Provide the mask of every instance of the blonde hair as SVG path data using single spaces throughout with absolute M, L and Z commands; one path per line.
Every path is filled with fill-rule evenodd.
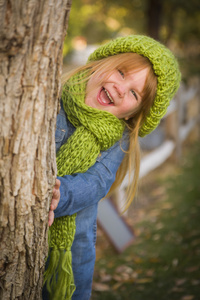
M 114 191 L 122 182 L 127 173 L 129 174 L 129 183 L 127 191 L 127 198 L 125 202 L 124 211 L 127 210 L 134 198 L 137 191 L 139 177 L 140 163 L 140 149 L 138 139 L 140 128 L 149 112 L 155 98 L 157 83 L 157 78 L 153 71 L 152 65 L 148 58 L 142 56 L 136 53 L 122 53 L 98 60 L 90 62 L 84 66 L 80 67 L 66 76 L 63 77 L 63 82 L 65 82 L 73 75 L 81 71 L 85 71 L 85 76 L 83 80 L 85 81 L 89 80 L 89 78 L 97 73 L 102 82 L 115 70 L 117 69 L 128 72 L 136 72 L 147 68 L 147 75 L 144 88 L 142 92 L 142 100 L 140 105 L 137 110 L 133 115 L 126 123 L 129 133 L 130 140 L 129 141 L 129 149 L 126 151 L 122 149 L 125 153 L 125 156 L 116 174 L 115 182 L 112 185 L 108 194 L 109 195 L 113 193 Z

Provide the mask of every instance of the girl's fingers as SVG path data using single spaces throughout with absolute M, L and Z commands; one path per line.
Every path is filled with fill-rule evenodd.
M 49 216 L 48 223 L 50 227 L 53 223 L 54 219 L 54 213 L 51 209 L 49 212 Z
M 60 180 L 56 179 L 55 185 L 53 191 L 51 203 L 50 207 L 48 223 L 50 227 L 53 223 L 54 219 L 54 211 L 57 207 L 60 199 L 60 189 L 59 191 L 60 185 Z
M 53 186 L 57 189 L 59 189 L 61 184 L 60 180 L 58 179 L 56 179 L 55 186 Z

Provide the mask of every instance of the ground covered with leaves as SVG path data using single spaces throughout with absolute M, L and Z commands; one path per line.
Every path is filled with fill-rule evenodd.
M 132 205 L 128 213 L 127 220 L 135 232 L 136 238 L 134 242 L 121 254 L 117 254 L 108 241 L 103 232 L 98 229 L 97 250 L 97 259 L 95 268 L 92 298 L 92 300 L 150 300 L 200 300 L 200 145 L 195 144 L 186 148 L 180 165 L 175 164 L 173 158 L 143 179 L 141 184 L 137 202 Z

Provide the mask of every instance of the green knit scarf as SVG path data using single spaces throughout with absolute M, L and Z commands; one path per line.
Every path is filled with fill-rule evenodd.
M 117 141 L 121 138 L 125 127 L 124 122 L 108 112 L 95 109 L 84 104 L 86 85 L 83 72 L 75 75 L 65 84 L 62 94 L 62 99 L 65 111 L 69 120 L 76 128 L 75 132 L 59 150 L 57 154 L 57 172 L 58 176 L 70 175 L 70 174 L 86 172 L 95 162 L 101 150 L 105 150 L 111 147 Z M 50 295 L 50 299 L 57 300 L 71 299 L 75 286 L 73 277 L 71 248 L 74 238 L 76 227 L 75 221 L 76 219 L 76 213 L 75 215 L 56 218 L 49 231 L 49 260 L 48 267 L 44 275 L 44 282 Z

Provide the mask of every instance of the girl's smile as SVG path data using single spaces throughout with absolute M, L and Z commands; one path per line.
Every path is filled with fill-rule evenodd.
M 94 108 L 107 111 L 111 113 L 120 119 L 124 118 L 128 118 L 132 116 L 139 106 L 142 100 L 142 92 L 144 88 L 146 80 L 147 74 L 147 69 L 131 72 L 127 72 L 123 70 L 114 70 L 109 76 L 105 76 L 105 80 L 101 78 L 96 74 L 92 76 L 89 80 L 87 85 L 86 92 L 85 104 Z
M 103 87 L 102 88 L 99 92 L 98 97 L 97 95 L 97 99 L 101 105 L 106 105 L 104 106 L 110 105 L 114 105 L 114 101 L 112 97 L 108 91 Z

